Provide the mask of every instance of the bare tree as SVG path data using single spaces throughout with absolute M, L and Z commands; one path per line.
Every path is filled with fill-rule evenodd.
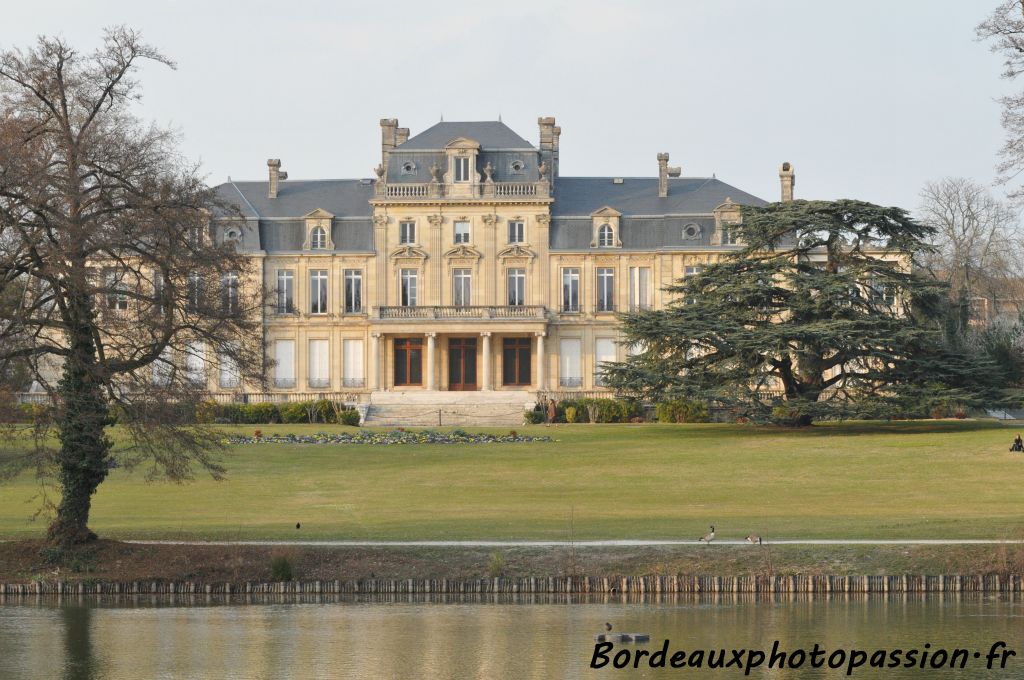
M 992 51 L 1003 58 L 1004 71 L 1001 76 L 1013 82 L 1024 70 L 1024 0 L 1005 0 L 982 22 L 976 27 L 976 34 L 979 40 L 990 41 Z M 1001 120 L 1007 137 L 999 153 L 1000 159 L 998 166 L 1003 182 L 1012 182 L 1024 169 L 1024 93 L 1019 92 L 999 99 L 1002 109 Z M 1017 187 L 1011 191 L 1010 196 L 1015 199 L 1024 198 L 1024 187 Z
M 127 28 L 108 29 L 101 47 L 86 55 L 59 39 L 41 37 L 31 49 L 0 51 L 0 298 L 7 301 L 0 319 L 0 366 L 23 360 L 53 398 L 58 448 L 42 446 L 25 455 L 14 444 L 6 456 L 12 470 L 33 464 L 40 474 L 54 474 L 62 496 L 48 536 L 66 546 L 96 537 L 87 529 L 91 498 L 113 463 L 113 443 L 106 430 L 116 418 L 126 441 L 117 458 L 128 465 L 148 461 L 150 476 L 181 480 L 190 477 L 195 464 L 218 477 L 225 472 L 217 459 L 218 438 L 210 429 L 186 424 L 206 389 L 206 372 L 212 365 L 237 380 L 261 380 L 263 349 L 258 329 L 263 297 L 249 261 L 210 224 L 213 216 L 231 222 L 230 207 L 217 204 L 194 165 L 179 157 L 173 133 L 135 119 L 130 110 L 140 93 L 134 76 L 141 61 L 174 64 Z
M 935 229 L 934 250 L 922 256 L 937 277 L 949 283 L 951 298 L 956 301 L 976 301 L 976 313 L 988 318 L 1006 312 L 1019 313 L 1024 299 L 1024 236 L 1017 211 L 1007 203 L 994 197 L 986 187 L 969 179 L 951 177 L 927 183 L 921 192 L 922 204 L 919 210 L 920 220 Z

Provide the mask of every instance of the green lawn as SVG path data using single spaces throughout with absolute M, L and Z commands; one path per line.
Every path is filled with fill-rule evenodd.
M 95 496 L 91 527 L 107 538 L 454 539 L 569 539 L 571 515 L 574 538 L 696 538 L 714 522 L 720 538 L 742 538 L 751 531 L 773 538 L 1024 538 L 1024 455 L 1007 452 L 1017 427 L 978 422 L 922 422 L 917 423 L 825 425 L 799 430 L 732 425 L 587 425 L 517 428 L 521 434 L 550 434 L 556 442 L 451 446 L 260 445 L 235 447 L 226 458 L 229 479 L 217 483 L 205 477 L 184 485 L 145 482 L 144 471 L 115 470 Z M 29 521 L 38 504 L 33 478 L 26 476 L 0 486 L 0 537 L 43 536 L 46 521 Z M 313 432 L 334 426 L 261 426 L 264 433 Z M 236 429 L 251 434 L 253 426 Z

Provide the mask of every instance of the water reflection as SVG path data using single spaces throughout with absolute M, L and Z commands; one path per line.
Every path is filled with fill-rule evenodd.
M 916 594 L 811 596 L 802 594 L 752 595 L 707 594 L 646 597 L 616 595 L 595 597 L 547 595 L 470 597 L 449 595 L 377 596 L 97 596 L 0 598 L 0 678 L 58 678 L 100 680 L 147 678 L 422 678 L 430 680 L 673 677 L 683 674 L 713 677 L 742 677 L 742 672 L 639 668 L 635 670 L 589 669 L 594 635 L 609 620 L 618 630 L 651 633 L 653 652 L 668 638 L 673 649 L 765 648 L 778 640 L 789 648 L 822 646 L 869 649 L 931 645 L 987 650 L 993 641 L 1004 640 L 1021 655 L 1024 608 L 1020 595 Z M 854 678 L 1024 678 L 1024 661 L 1018 657 L 1003 673 L 987 673 L 981 665 L 961 670 L 865 670 Z M 756 670 L 751 678 L 838 678 L 842 673 L 806 669 Z

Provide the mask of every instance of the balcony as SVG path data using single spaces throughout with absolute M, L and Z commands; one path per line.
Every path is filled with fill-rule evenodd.
M 375 183 L 375 198 L 380 199 L 410 199 L 414 200 L 484 198 L 513 199 L 527 198 L 550 199 L 550 183 L 546 180 L 530 182 L 487 182 L 476 184 L 447 184 L 439 182 L 413 183 L 404 182 L 389 184 L 379 182 Z
M 559 380 L 559 386 L 567 388 L 580 388 L 582 385 L 582 377 L 576 377 L 562 376 Z
M 360 389 L 365 387 L 365 378 L 343 378 L 343 387 L 345 388 Z
M 296 382 L 294 378 L 275 378 L 274 383 L 274 387 L 278 389 L 290 389 L 295 388 Z
M 462 306 L 447 305 L 443 306 L 383 306 L 377 308 L 377 318 L 384 320 L 404 320 L 415 319 L 426 320 L 471 319 L 481 320 L 490 319 L 517 319 L 542 320 L 546 319 L 546 307 L 537 305 L 507 306 Z

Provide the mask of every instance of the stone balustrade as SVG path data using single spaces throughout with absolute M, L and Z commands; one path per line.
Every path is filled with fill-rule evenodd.
M 496 182 L 473 184 L 448 184 L 436 182 L 416 183 L 403 182 L 395 183 L 387 183 L 377 182 L 375 186 L 375 197 L 385 199 L 406 199 L 479 198 L 502 198 L 506 199 L 527 198 L 536 198 L 545 199 L 550 197 L 550 184 L 545 180 L 531 182 Z
M 504 306 L 463 306 L 445 305 L 441 306 L 382 306 L 377 308 L 377 318 L 382 319 L 541 319 L 546 318 L 546 307 L 538 305 Z

